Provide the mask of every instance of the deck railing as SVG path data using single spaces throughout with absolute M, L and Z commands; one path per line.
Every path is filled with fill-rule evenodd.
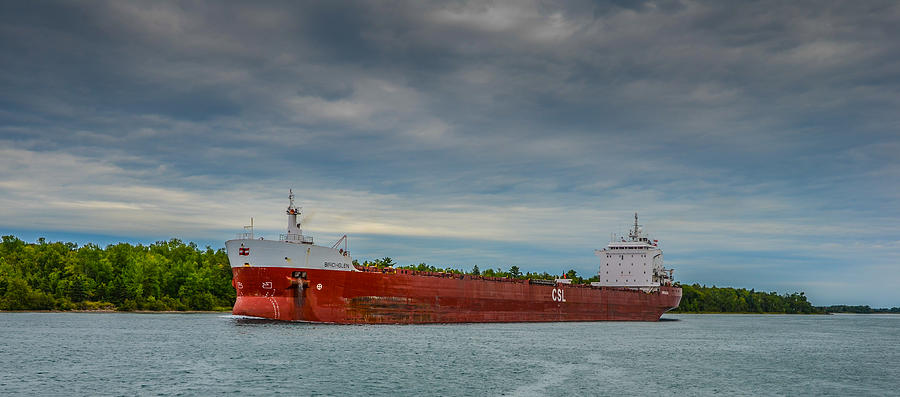
M 308 244 L 313 244 L 313 236 L 307 236 L 299 234 L 282 234 L 279 236 L 279 240 L 283 241 L 296 242 Z

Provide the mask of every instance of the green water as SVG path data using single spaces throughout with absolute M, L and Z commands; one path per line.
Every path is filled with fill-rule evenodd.
M 778 395 L 898 395 L 900 382 L 900 315 L 791 316 L 787 315 L 665 315 L 659 323 L 577 323 L 362 326 L 319 325 L 248 320 L 218 314 L 35 313 L 0 313 L 0 393 L 11 395 L 213 395 L 225 394 L 368 395 Z

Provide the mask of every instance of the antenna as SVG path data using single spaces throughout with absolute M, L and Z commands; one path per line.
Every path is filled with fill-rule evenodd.
M 292 189 L 289 189 L 289 206 L 287 209 L 286 213 L 289 215 L 299 215 L 301 212 L 302 207 L 296 207 L 294 200 L 295 195 L 293 194 Z
M 635 241 L 640 237 L 639 233 L 638 216 L 637 212 L 635 212 L 635 218 L 634 229 L 629 233 L 629 237 L 631 237 L 633 241 Z

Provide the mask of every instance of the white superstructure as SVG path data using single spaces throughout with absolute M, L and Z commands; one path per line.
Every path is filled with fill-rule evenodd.
M 312 236 L 303 235 L 301 223 L 297 219 L 302 209 L 294 204 L 294 195 L 292 190 L 289 195 L 289 205 L 286 212 L 288 219 L 287 233 L 280 235 L 278 240 L 266 240 L 262 238 L 255 238 L 251 223 L 250 228 L 245 227 L 245 231 L 233 240 L 226 241 L 226 250 L 232 267 L 282 267 L 304 269 L 308 268 L 347 271 L 357 271 L 352 264 L 352 259 L 348 251 L 347 236 L 343 236 L 331 247 L 326 247 L 314 245 Z
M 638 216 L 635 212 L 634 230 L 629 231 L 628 238 L 614 236 L 606 248 L 594 252 L 601 260 L 599 271 L 599 281 L 591 284 L 595 286 L 629 287 L 636 288 L 653 288 L 662 285 L 672 285 L 672 270 L 663 268 L 663 252 L 659 249 L 657 240 L 651 240 L 642 230 L 638 222 Z
M 280 240 L 285 241 L 298 242 L 306 244 L 313 244 L 313 238 L 310 236 L 303 236 L 301 223 L 297 222 L 297 218 L 301 213 L 302 207 L 297 207 L 294 202 L 294 195 L 291 188 L 289 192 L 289 206 L 286 211 L 288 218 L 287 234 L 280 235 Z

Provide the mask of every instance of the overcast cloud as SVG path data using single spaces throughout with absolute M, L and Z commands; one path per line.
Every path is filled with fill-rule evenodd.
M 274 237 L 284 228 L 287 188 L 293 188 L 306 212 L 306 229 L 324 244 L 348 232 L 355 259 L 390 256 L 402 263 L 509 268 L 513 263 L 528 271 L 595 273 L 597 264 L 591 250 L 605 246 L 611 232 L 624 232 L 635 211 L 662 246 L 678 281 L 793 292 L 804 290 L 815 304 L 900 305 L 900 47 L 900 5 L 895 2 L 701 2 L 333 2 L 36 2 L 0 3 L 0 232 L 30 238 L 147 242 L 174 237 L 219 247 L 253 217 L 260 233 Z

